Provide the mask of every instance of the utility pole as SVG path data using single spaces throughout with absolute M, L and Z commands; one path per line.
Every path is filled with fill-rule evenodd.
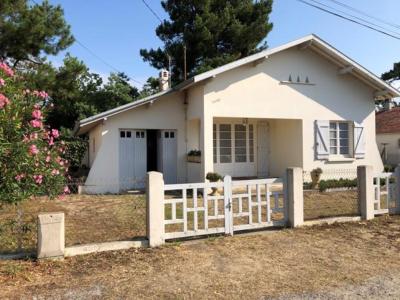
M 184 61 L 184 79 L 186 82 L 187 78 L 187 65 L 186 50 L 186 46 L 184 43 L 183 47 Z
M 171 57 L 168 53 L 167 55 L 168 59 L 168 65 L 169 77 L 168 81 L 169 79 L 169 87 L 173 86 L 172 85 L 172 81 L 171 80 L 172 76 L 171 61 Z

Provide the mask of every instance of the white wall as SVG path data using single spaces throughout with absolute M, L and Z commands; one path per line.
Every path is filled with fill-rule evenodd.
M 299 119 L 303 120 L 302 132 L 303 138 L 302 156 L 304 169 L 311 170 L 316 167 L 321 167 L 327 169 L 339 168 L 344 169 L 355 169 L 357 165 L 364 164 L 373 165 L 376 171 L 381 171 L 382 165 L 375 140 L 375 119 L 373 89 L 351 75 L 338 75 L 338 67 L 320 56 L 308 50 L 290 49 L 270 56 L 266 61 L 255 66 L 251 64 L 218 75 L 204 86 L 205 97 L 204 112 L 205 122 L 210 122 L 202 126 L 207 130 L 203 134 L 204 148 L 206 152 L 203 174 L 212 170 L 212 117 L 230 117 Z M 366 149 L 367 153 L 365 159 L 336 163 L 315 160 L 314 153 L 314 120 L 349 120 L 364 124 L 366 135 Z M 280 82 L 288 80 L 290 74 L 295 82 L 298 75 L 304 82 L 307 75 L 312 85 L 284 84 Z
M 96 157 L 89 174 L 86 185 L 100 185 L 104 186 L 104 190 L 112 192 L 118 192 L 119 170 L 119 129 L 166 129 L 177 130 L 177 176 L 178 182 L 182 182 L 186 181 L 186 158 L 185 127 L 183 97 L 182 93 L 173 93 L 163 97 L 162 101 L 156 101 L 152 104 L 147 104 L 114 116 L 109 117 L 103 124 L 102 131 L 102 144 L 99 148 Z M 97 187 L 96 190 L 101 192 L 101 188 Z
M 377 142 L 380 154 L 381 152 L 382 154 L 383 147 L 383 143 L 388 144 L 384 147 L 386 147 L 387 159 L 388 159 L 387 163 L 391 165 L 396 165 L 400 164 L 400 145 L 399 147 L 400 134 L 398 133 L 385 133 L 383 134 L 377 134 Z

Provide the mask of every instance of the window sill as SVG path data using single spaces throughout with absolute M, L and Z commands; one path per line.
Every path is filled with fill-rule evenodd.
M 351 157 L 329 157 L 328 160 L 328 162 L 352 162 L 356 160 L 355 158 Z

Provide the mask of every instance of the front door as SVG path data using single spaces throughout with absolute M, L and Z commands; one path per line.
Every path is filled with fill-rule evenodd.
M 269 126 L 267 122 L 259 122 L 258 125 L 257 136 L 257 140 L 258 144 L 257 148 L 258 156 L 257 154 L 258 166 L 258 171 L 257 173 L 258 177 L 262 177 L 263 178 L 268 177 L 268 138 Z

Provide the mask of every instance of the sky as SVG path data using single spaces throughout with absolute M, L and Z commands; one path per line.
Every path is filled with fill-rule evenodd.
M 53 4 L 59 4 L 63 7 L 66 20 L 71 26 L 72 32 L 76 39 L 91 51 L 90 52 L 77 43 L 50 59 L 56 66 L 60 65 L 64 56 L 68 52 L 84 61 L 91 71 L 100 74 L 103 78 L 107 78 L 108 74 L 117 70 L 124 72 L 133 79 L 132 84 L 138 86 L 151 76 L 157 76 L 158 72 L 147 63 L 143 61 L 139 53 L 140 48 L 154 48 L 162 45 L 155 33 L 155 29 L 159 22 L 146 7 L 141 0 L 49 0 Z M 370 30 L 328 14 L 294 0 L 274 0 L 273 9 L 269 19 L 273 24 L 273 29 L 266 39 L 269 47 L 275 47 L 312 33 L 316 34 L 329 43 L 368 69 L 379 76 L 384 72 L 392 68 L 393 63 L 400 60 L 400 40 Z M 400 0 L 341 0 L 340 1 L 369 14 L 397 24 Z M 148 0 L 146 1 L 161 18 L 167 18 L 167 14 L 163 11 L 159 0 Z M 345 9 L 335 5 L 331 0 L 318 0 L 320 2 L 343 11 Z M 383 24 L 377 23 L 389 29 L 400 33 L 400 24 L 397 29 Z

